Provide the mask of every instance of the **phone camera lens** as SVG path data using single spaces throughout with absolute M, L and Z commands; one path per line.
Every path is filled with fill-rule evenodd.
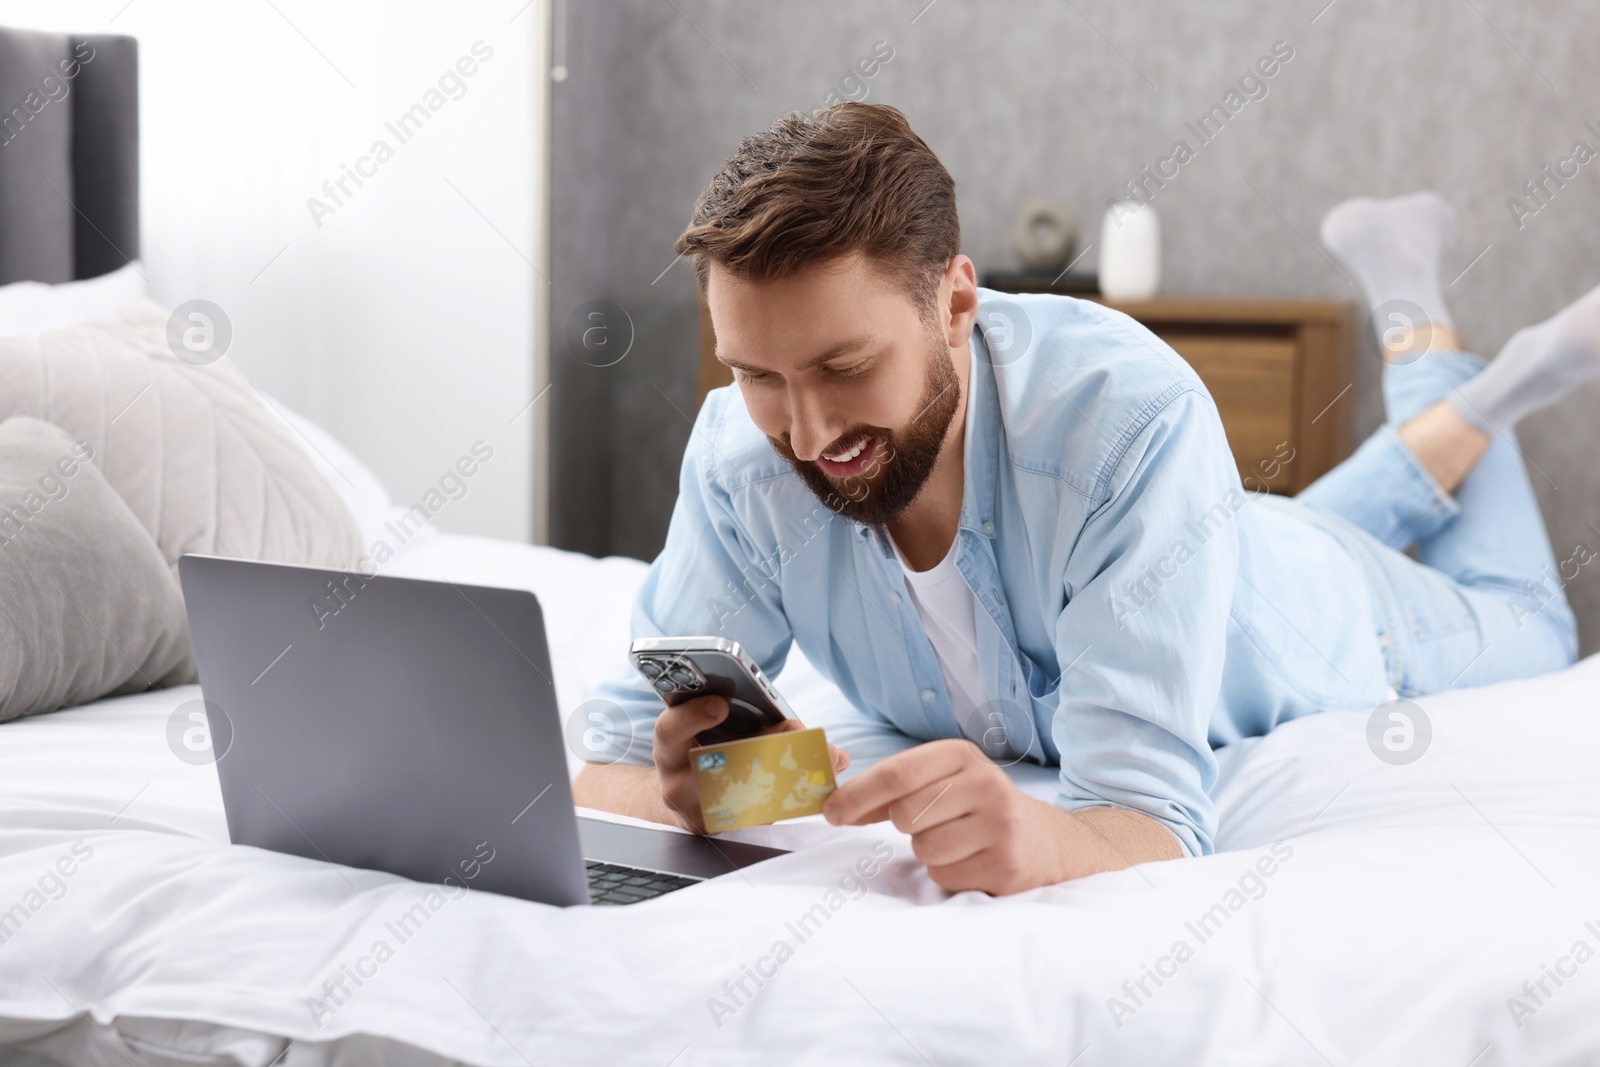
M 641 659 L 639 662 L 639 669 L 645 676 L 653 681 L 661 675 L 663 669 L 660 663 L 651 659 Z

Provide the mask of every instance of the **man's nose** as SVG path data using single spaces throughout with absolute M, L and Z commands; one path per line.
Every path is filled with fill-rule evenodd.
M 815 461 L 822 450 L 834 442 L 842 431 L 840 425 L 815 401 L 803 396 L 792 396 L 790 406 L 790 449 L 798 459 L 805 461 Z

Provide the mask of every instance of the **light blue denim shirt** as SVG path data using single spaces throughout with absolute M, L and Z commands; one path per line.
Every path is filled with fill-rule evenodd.
M 1060 768 L 1058 805 L 1066 811 L 1110 803 L 1150 815 L 1174 832 L 1190 855 L 1210 853 L 1215 830 L 1213 746 L 1267 732 L 1281 721 L 1328 708 L 1370 709 L 1385 699 L 1385 676 L 1362 572 L 1339 542 L 1338 518 L 1243 488 L 1212 398 L 1187 363 L 1136 321 L 1090 301 L 983 292 L 973 339 L 957 564 L 976 596 L 986 721 L 1017 756 Z M 934 655 L 885 534 L 837 516 L 822 505 L 752 423 L 736 387 L 713 391 L 699 414 L 681 469 L 680 492 L 664 549 L 649 571 L 633 613 L 634 636 L 717 634 L 735 638 L 774 676 L 794 643 L 849 699 L 858 717 L 829 725 L 829 739 L 845 749 L 888 731 L 923 740 L 962 736 Z M 626 759 L 647 765 L 659 699 L 640 678 L 608 682 L 595 695 L 620 706 L 636 739 Z

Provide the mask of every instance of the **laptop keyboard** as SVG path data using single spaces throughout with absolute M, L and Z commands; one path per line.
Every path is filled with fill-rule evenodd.
M 594 905 L 625 905 L 653 898 L 697 883 L 700 879 L 661 873 L 591 860 L 586 862 L 591 901 Z

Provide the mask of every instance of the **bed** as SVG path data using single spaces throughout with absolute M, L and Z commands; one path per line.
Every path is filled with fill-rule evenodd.
M 1218 853 L 1208 858 L 1155 863 L 1002 899 L 940 891 L 892 827 L 831 828 L 814 817 L 737 834 L 793 853 L 692 889 L 626 908 L 554 908 L 477 891 L 449 897 L 414 881 L 229 844 L 215 768 L 176 742 L 200 689 L 188 685 L 108 699 L 0 725 L 0 1064 L 216 1065 L 641 1063 L 658 1067 L 743 1063 L 1263 1064 L 1550 1065 L 1592 1062 L 1600 1045 L 1600 657 L 1555 675 L 1423 700 L 1433 737 L 1421 759 L 1397 766 L 1375 756 L 1366 715 L 1314 715 L 1220 753 Z M 532 589 L 547 613 L 560 707 L 574 710 L 599 680 L 625 668 L 628 612 L 645 565 L 428 530 L 409 540 L 384 573 Z M 44 230 L 6 245 L 7 227 L 46 201 L 14 197 L 22 156 L 0 152 L 0 281 L 96 278 L 137 254 L 136 177 L 127 115 L 54 160 L 88 209 L 56 218 L 50 260 Z M 131 41 L 97 38 L 99 88 L 84 81 L 75 108 L 130 107 L 134 66 Z M 850 714 L 837 690 L 795 654 L 776 683 L 809 723 L 826 726 Z M 367 471 L 347 469 L 371 529 L 394 507 Z M 0 72 L 29 59 L 38 41 L 0 33 Z M 1049 768 L 1012 767 L 1020 786 L 1047 798 L 1055 786 Z M 296 430 L 329 463 L 354 462 L 315 426 Z M 855 772 L 897 745 L 855 754 Z M 105 158 L 92 149 L 107 138 L 122 148 Z
M 769 1060 L 826 1063 L 1571 1064 L 1600 1047 L 1600 904 L 1599 657 L 1556 675 L 1423 700 L 1434 734 L 1424 758 L 1400 767 L 1374 758 L 1364 715 L 1322 714 L 1224 751 L 1217 855 L 1155 864 L 1001 899 L 938 890 L 890 826 L 837 830 L 813 818 L 742 833 L 796 852 L 743 873 L 625 909 L 557 908 L 474 892 L 417 919 L 429 887 L 386 875 L 229 845 L 214 767 L 183 762 L 168 744 L 169 718 L 199 691 L 183 687 L 108 700 L 0 726 L 0 908 L 11 908 L 47 881 L 41 906 L 7 925 L 0 946 L 0 1040 L 70 1064 L 570 1063 L 729 1064 Z M 644 564 L 436 532 L 393 560 L 391 573 L 530 588 L 547 609 L 563 708 L 622 663 L 628 603 Z M 807 718 L 824 724 L 846 711 L 836 690 L 796 656 L 777 683 Z M 1048 791 L 1049 771 L 1018 769 L 1024 788 Z

